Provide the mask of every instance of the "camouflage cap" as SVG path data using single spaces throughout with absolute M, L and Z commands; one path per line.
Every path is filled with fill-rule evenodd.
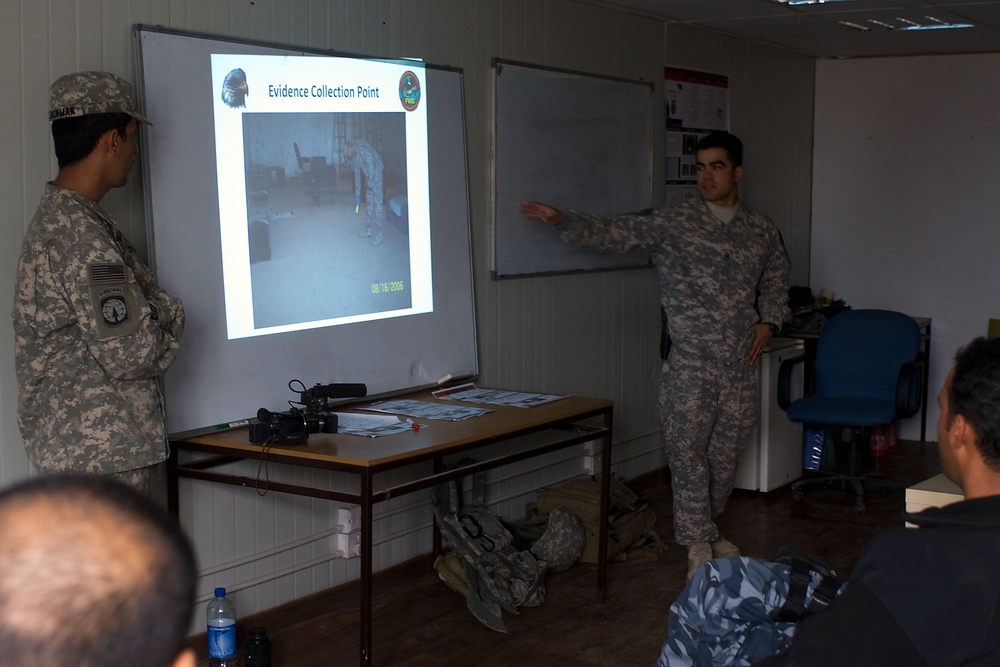
M 107 72 L 92 71 L 69 74 L 56 80 L 51 87 L 49 121 L 100 113 L 126 113 L 141 123 L 150 124 L 148 120 L 139 114 L 136 109 L 131 85 L 123 79 Z

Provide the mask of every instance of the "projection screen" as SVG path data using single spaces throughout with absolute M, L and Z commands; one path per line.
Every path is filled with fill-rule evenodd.
M 252 417 L 260 407 L 284 411 L 296 397 L 288 384 L 365 383 L 371 396 L 432 385 L 447 374 L 478 373 L 470 241 L 462 73 L 417 62 L 374 59 L 139 25 L 135 27 L 141 108 L 153 124 L 145 129 L 142 148 L 151 265 L 163 287 L 184 301 L 187 322 L 179 357 L 164 378 L 168 431 L 174 436 Z M 366 141 L 382 171 L 355 168 Z M 417 116 L 425 113 L 426 135 L 422 141 Z M 381 190 L 381 226 L 373 217 Z M 404 98 L 417 103 L 414 111 L 400 104 Z

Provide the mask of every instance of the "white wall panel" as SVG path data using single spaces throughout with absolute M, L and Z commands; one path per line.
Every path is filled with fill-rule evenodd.
M 491 281 L 490 272 L 491 60 L 495 57 L 655 83 L 657 100 L 662 99 L 662 65 L 669 63 L 729 72 L 734 89 L 734 129 L 742 133 L 767 179 L 798 173 L 809 143 L 776 129 L 803 121 L 798 95 L 761 84 L 771 66 L 795 78 L 795 86 L 809 86 L 798 58 L 748 48 L 737 41 L 663 26 L 658 21 L 563 0 L 122 0 L 5 0 L 0 11 L 0 227 L 8 241 L 0 251 L 0 312 L 9 313 L 19 241 L 46 182 L 56 173 L 46 118 L 49 82 L 64 72 L 106 68 L 134 81 L 131 25 L 138 23 L 388 57 L 413 56 L 464 70 L 472 239 L 482 385 L 606 397 L 615 400 L 615 470 L 629 478 L 663 466 L 656 406 L 659 322 L 658 289 L 654 272 L 648 269 Z M 201 566 L 208 567 L 298 540 L 332 525 L 331 503 L 184 480 L 181 485 L 181 520 L 197 545 Z M 419 493 L 383 504 L 375 521 L 375 569 L 384 568 L 430 549 L 428 494 Z M 334 560 L 233 594 L 242 616 L 357 578 L 359 560 Z M 567 460 L 555 456 L 493 472 L 490 494 L 508 514 L 517 513 L 538 487 L 580 473 L 583 456 Z M 17 429 L 12 331 L 0 326 L 0 483 L 6 484 L 30 474 Z M 207 595 L 216 584 L 232 586 L 330 553 L 331 539 L 322 540 L 205 578 L 199 589 Z M 146 247 L 141 179 L 134 176 L 128 186 L 107 196 L 104 203 L 119 218 L 124 232 L 143 253 Z M 777 220 L 788 238 L 808 197 L 794 178 L 788 188 L 769 192 L 754 180 L 752 202 L 776 216 L 782 196 L 791 202 L 787 220 Z M 295 471 L 271 465 L 271 479 L 316 481 L 336 486 L 353 483 L 335 473 Z M 660 190 L 662 146 L 654 146 L 654 193 Z M 255 463 L 239 463 L 242 474 L 257 475 Z M 775 119 L 767 117 L 767 108 L 784 109 Z M 777 155 L 771 166 L 764 155 Z
M 986 335 L 988 318 L 1000 317 L 996 272 L 1000 228 L 990 195 L 996 190 L 996 150 L 1000 135 L 995 119 L 1000 113 L 1000 100 L 995 92 L 1000 82 L 1000 54 L 967 55 L 822 61 L 817 64 L 815 202 L 813 257 L 815 287 L 828 287 L 854 308 L 887 308 L 933 319 L 929 401 L 928 438 L 935 439 L 934 425 L 939 412 L 934 396 L 949 372 L 955 351 L 975 337 Z M 901 437 L 918 438 L 918 417 L 904 423 Z
M 0 244 L 0 282 L 4 286 L 0 291 L 0 312 L 7 313 L 11 308 L 14 270 L 19 252 L 19 239 L 23 236 L 25 200 L 25 159 L 23 104 L 25 94 L 24 85 L 22 12 L 20 6 L 15 5 L 0 11 L 0 122 L 0 224 L 7 242 Z M 0 326 L 0 483 L 4 484 L 27 474 L 27 463 L 20 441 L 16 418 L 17 390 L 13 357 L 13 332 L 11 326 Z

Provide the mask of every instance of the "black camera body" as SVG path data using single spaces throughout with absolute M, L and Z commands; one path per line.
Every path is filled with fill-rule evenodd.
M 337 433 L 338 419 L 337 414 L 329 413 L 309 412 L 295 408 L 285 412 L 273 412 L 261 407 L 257 414 L 258 423 L 250 424 L 250 443 L 255 444 L 263 444 L 270 441 L 274 444 L 288 445 L 303 444 L 307 441 L 309 433 Z
M 309 433 L 336 433 L 338 429 L 338 418 L 335 413 L 328 411 L 330 398 L 364 397 L 368 392 L 365 384 L 342 384 L 316 385 L 308 390 L 299 380 L 293 380 L 289 385 L 297 384 L 303 388 L 299 391 L 301 408 L 293 407 L 287 412 L 273 412 L 261 407 L 257 413 L 257 421 L 249 426 L 249 440 L 251 444 L 265 444 L 294 445 L 307 443 Z

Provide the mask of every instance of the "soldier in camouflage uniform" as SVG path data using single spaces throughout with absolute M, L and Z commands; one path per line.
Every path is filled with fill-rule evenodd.
M 361 237 L 371 237 L 373 245 L 379 245 L 382 240 L 382 229 L 385 219 L 383 172 L 383 164 L 380 156 L 373 146 L 363 139 L 356 139 L 347 145 L 345 152 L 347 159 L 353 163 L 355 172 L 355 186 L 356 202 L 360 202 L 361 188 L 361 175 L 364 174 L 366 181 L 366 203 L 364 228 L 361 233 Z
M 98 204 L 110 189 L 124 186 L 136 156 L 139 124 L 148 122 L 136 112 L 129 83 L 106 72 L 82 72 L 61 77 L 52 85 L 50 115 L 59 171 L 55 180 L 47 184 L 39 206 L 23 241 L 16 281 L 13 316 L 19 396 L 19 425 L 29 459 L 40 472 L 74 471 L 114 475 L 143 490 L 148 490 L 153 466 L 165 459 L 168 450 L 163 402 L 158 381 L 177 355 L 184 322 L 182 302 L 163 291 L 119 230 L 112 215 Z
M 788 314 L 787 302 L 789 261 L 779 233 L 770 219 L 738 199 L 738 182 L 743 174 L 741 141 L 729 133 L 712 133 L 698 142 L 697 171 L 700 200 L 604 218 L 571 211 L 564 212 L 539 202 L 523 202 L 520 210 L 526 218 L 538 218 L 561 229 L 565 240 L 600 251 L 624 252 L 641 249 L 651 252 L 660 278 L 661 300 L 672 345 L 669 356 L 662 366 L 659 403 L 672 481 L 675 540 L 689 547 L 688 577 L 709 558 L 740 556 L 739 549 L 720 534 L 713 518 L 722 512 L 735 483 L 736 461 L 754 429 L 758 405 L 755 365 L 766 344 Z

